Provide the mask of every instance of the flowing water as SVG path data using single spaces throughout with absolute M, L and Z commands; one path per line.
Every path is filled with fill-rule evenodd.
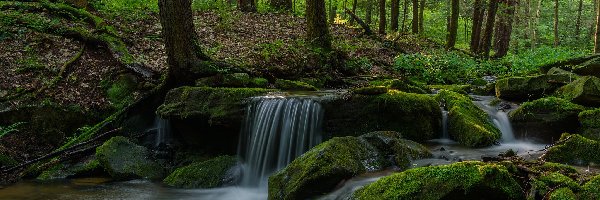
M 170 130 L 170 124 L 168 120 L 160 118 L 159 116 L 156 116 L 154 124 L 154 128 L 156 132 L 155 141 L 155 147 L 159 147 L 158 146 L 167 144 L 169 142 L 171 135 Z

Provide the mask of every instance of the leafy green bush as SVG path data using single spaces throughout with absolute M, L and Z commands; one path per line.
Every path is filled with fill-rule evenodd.
M 511 53 L 497 62 L 508 67 L 509 71 L 512 75 L 524 75 L 529 74 L 533 72 L 537 72 L 540 66 L 553 63 L 571 58 L 584 56 L 589 54 L 591 52 L 584 50 L 562 47 L 557 48 L 544 46 L 537 49 L 524 51 L 518 54 L 513 54 Z

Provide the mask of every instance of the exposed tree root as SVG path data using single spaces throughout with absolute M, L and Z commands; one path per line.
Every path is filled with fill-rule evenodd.
M 68 67 L 81 58 L 82 55 L 85 50 L 85 44 L 83 44 L 79 52 L 73 57 L 61 66 L 59 73 L 51 82 L 47 85 L 42 86 L 41 88 L 36 91 L 36 95 L 38 95 L 45 91 L 47 89 L 52 87 L 62 80 L 64 77 L 68 68 Z

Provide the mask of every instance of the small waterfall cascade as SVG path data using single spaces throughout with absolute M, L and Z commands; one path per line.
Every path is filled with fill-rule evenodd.
M 515 138 L 510 120 L 509 119 L 507 113 L 501 110 L 498 110 L 493 117 L 493 121 L 497 128 L 501 131 L 502 135 L 502 141 L 505 142 L 514 142 Z
M 244 164 L 243 174 L 241 186 L 252 187 L 262 187 L 266 188 L 268 176 L 272 173 L 286 166 L 297 157 L 321 142 L 322 138 L 321 133 L 324 112 L 318 102 L 308 98 L 296 97 L 266 96 L 253 98 L 247 108 L 247 114 L 241 134 L 238 152 Z
M 449 139 L 450 137 L 448 131 L 448 111 L 446 110 L 442 107 L 441 109 L 442 115 L 442 139 Z
M 154 122 L 154 130 L 156 131 L 155 140 L 155 147 L 158 147 L 166 144 L 171 141 L 169 141 L 171 133 L 170 132 L 170 124 L 168 120 L 161 118 L 157 115 Z

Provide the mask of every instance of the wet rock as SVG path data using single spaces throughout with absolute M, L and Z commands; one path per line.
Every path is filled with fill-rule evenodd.
M 232 156 L 221 156 L 205 161 L 193 163 L 191 164 L 177 169 L 162 181 L 167 185 L 179 188 L 210 188 L 219 187 L 228 184 L 233 184 L 235 178 L 229 175 L 234 172 L 231 170 L 234 169 L 238 162 L 236 157 Z
M 449 165 L 415 168 L 385 177 L 356 191 L 353 196 L 357 199 L 429 199 L 433 200 L 440 199 L 524 199 L 521 187 L 508 171 L 507 167 L 497 164 L 488 164 L 481 162 L 462 162 Z
M 552 75 L 537 75 L 539 76 L 517 77 L 513 77 L 501 79 L 496 82 L 496 96 L 502 99 L 514 101 L 523 101 L 537 99 L 553 93 L 556 89 L 565 84 L 560 82 L 550 81 L 555 79 L 556 77 Z
M 400 139 L 400 134 L 393 132 L 377 132 L 358 137 L 339 137 L 333 138 L 315 147 L 295 160 L 285 168 L 269 177 L 269 199 L 307 199 L 333 190 L 339 182 L 363 173 L 380 170 L 395 164 L 402 168 L 407 168 L 411 159 L 425 158 L 431 156 L 430 152 L 420 144 L 407 140 Z M 389 157 L 393 157 L 392 161 L 388 160 Z
M 575 81 L 563 87 L 556 91 L 556 95 L 565 99 L 572 101 L 572 102 L 586 106 L 600 106 L 600 78 L 591 76 L 587 76 L 578 79 Z
M 511 121 L 517 138 L 530 137 L 535 137 L 550 142 L 556 141 L 563 132 L 572 132 L 576 131 L 579 125 L 577 117 L 579 113 L 585 109 L 584 107 L 560 98 L 552 97 L 548 97 L 525 103 L 515 111 L 508 113 Z
M 596 152 L 600 151 L 600 143 L 594 140 L 588 139 L 580 135 L 575 134 L 571 135 L 572 134 L 564 133 L 560 139 L 561 142 L 552 147 L 547 150 L 546 154 L 543 155 L 542 159 L 546 161 L 554 162 L 558 163 L 578 165 L 588 165 L 591 163 L 600 163 L 600 155 Z
M 120 180 L 124 180 L 136 178 L 158 179 L 163 177 L 163 168 L 153 161 L 149 159 L 149 151 L 145 147 L 137 145 L 126 138 L 121 136 L 117 136 L 112 138 L 96 149 L 96 156 L 99 162 L 106 172 L 107 172 L 115 179 Z

